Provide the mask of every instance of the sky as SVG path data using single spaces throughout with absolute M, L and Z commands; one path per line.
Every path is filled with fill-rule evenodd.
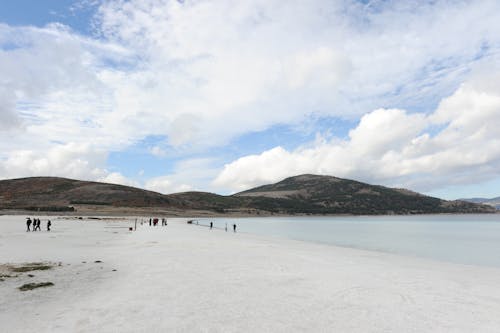
M 500 196 L 500 2 L 493 0 L 438 0 L 420 1 L 364 0 L 254 1 L 203 0 L 1 0 L 0 5 L 0 179 L 36 176 L 55 176 L 130 185 L 165 193 L 195 190 L 229 194 L 296 175 L 308 173 L 333 176 L 416 191 L 446 199 Z

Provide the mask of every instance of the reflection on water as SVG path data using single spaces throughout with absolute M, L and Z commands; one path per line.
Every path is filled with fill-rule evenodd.
M 232 224 L 237 223 L 238 231 L 327 244 L 408 255 L 458 263 L 500 267 L 500 215 L 423 215 L 419 216 L 335 217 L 300 217 L 234 218 L 199 219 L 200 223 L 207 224 L 214 221 L 214 227 L 224 229 L 227 222 L 228 232 L 232 231 Z

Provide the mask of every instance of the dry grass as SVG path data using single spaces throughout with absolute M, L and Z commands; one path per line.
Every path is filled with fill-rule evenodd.
M 13 266 L 9 267 L 9 271 L 19 273 L 39 270 L 48 270 L 52 268 L 52 267 L 53 266 L 42 263 L 30 263 L 15 267 Z
M 41 283 L 29 283 L 25 284 L 18 288 L 21 291 L 25 291 L 32 290 L 37 288 L 41 288 L 46 287 L 53 286 L 55 285 L 51 282 L 43 282 Z

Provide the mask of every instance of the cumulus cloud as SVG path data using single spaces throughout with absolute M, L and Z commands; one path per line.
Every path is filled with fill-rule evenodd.
M 143 188 L 153 191 L 166 194 L 170 193 L 183 192 L 191 190 L 193 188 L 189 185 L 185 184 L 180 184 L 176 183 L 172 180 L 172 176 L 164 176 L 160 177 L 156 177 L 148 180 Z
M 137 116 L 137 109 L 152 133 L 167 135 L 171 145 L 220 145 L 241 134 L 264 129 L 275 124 L 300 122 L 311 113 L 352 118 L 383 105 L 398 107 L 416 106 L 439 100 L 443 95 L 450 94 L 483 57 L 495 57 L 500 38 L 494 28 L 499 27 L 498 4 L 493 1 L 471 3 L 439 1 L 410 5 L 392 1 L 367 5 L 357 1 L 291 1 L 285 6 L 279 1 L 214 1 L 194 2 L 132 0 L 128 1 L 107 1 L 99 10 L 99 28 L 107 39 L 135 50 L 140 58 L 145 60 L 138 71 L 124 80 L 120 77 L 113 79 L 126 84 L 108 82 L 115 87 L 115 96 L 126 99 L 120 111 Z
M 95 180 L 108 183 L 118 184 L 132 186 L 140 186 L 139 182 L 130 179 L 117 172 L 111 172 L 106 169 L 107 152 L 101 149 L 94 147 L 89 144 L 83 144 L 69 143 L 67 144 L 60 144 L 53 147 L 46 151 L 41 152 L 32 150 L 21 150 L 12 152 L 8 157 L 0 161 L 0 171 L 1 179 L 34 176 L 43 176 L 64 177 L 81 180 Z
M 210 188 L 215 191 L 221 190 L 220 189 L 212 186 L 211 182 L 217 174 L 218 170 L 216 160 L 212 158 L 194 158 L 180 161 L 175 166 L 174 170 L 168 175 L 151 178 L 144 183 L 144 188 L 155 191 L 167 194 L 168 193 L 181 192 L 194 190 L 201 191 L 206 191 Z
M 60 176 L 79 179 L 93 180 L 105 176 L 107 173 L 104 168 L 107 156 L 106 152 L 102 150 L 94 148 L 87 144 L 80 144 L 68 143 L 70 144 L 57 145 L 46 151 L 21 150 L 12 152 L 8 157 L 0 161 L 0 174 L 2 178 L 8 178 L 32 176 Z
M 111 172 L 105 176 L 98 179 L 97 180 L 101 182 L 116 184 L 129 186 L 138 187 L 140 186 L 139 182 L 135 181 L 132 180 L 122 175 L 121 173 L 117 172 Z
M 466 160 L 484 160 L 482 175 L 495 173 L 491 158 L 475 153 L 471 147 L 482 137 L 489 136 L 494 141 L 492 130 L 477 123 L 486 120 L 495 124 L 495 86 L 469 81 L 470 75 L 487 64 L 500 63 L 500 6 L 497 1 L 431 1 L 423 3 L 394 1 L 335 1 L 325 0 L 297 1 L 257 0 L 231 1 L 109 0 L 100 2 L 80 1 L 98 7 L 94 36 L 82 36 L 59 24 L 38 28 L 0 25 L 0 177 L 55 174 L 85 178 L 108 179 L 123 183 L 130 182 L 121 173 L 113 174 L 106 170 L 106 161 L 92 159 L 112 151 L 122 151 L 149 136 L 165 137 L 175 151 L 192 159 L 193 151 L 202 156 L 207 147 L 224 146 L 239 136 L 281 124 L 297 124 L 311 116 L 362 119 L 347 139 L 320 140 L 315 144 L 292 150 L 278 148 L 230 163 L 216 180 L 215 185 L 237 189 L 277 178 L 283 171 L 329 173 L 387 182 L 391 179 L 414 181 L 417 168 L 426 177 L 446 170 L 464 169 L 461 179 L 467 179 L 467 164 L 454 160 L 451 142 L 460 142 Z M 80 167 L 55 164 L 50 167 L 15 167 L 34 160 L 40 165 L 52 165 L 43 156 L 70 146 L 88 147 L 97 154 L 77 150 L 72 157 Z M 179 169 L 165 179 L 172 183 L 163 189 L 189 184 L 196 189 L 209 184 L 208 174 L 190 178 Z M 403 171 L 395 172 L 391 166 L 381 167 L 381 161 L 397 163 Z M 260 172 L 246 166 L 264 162 L 268 170 Z M 153 148 L 150 152 L 160 157 L 163 150 Z M 453 94 L 434 111 L 441 98 Z M 211 164 L 208 169 L 214 178 L 217 173 Z M 458 137 L 474 132 L 469 139 Z
M 493 82 L 500 82 L 500 74 L 495 76 L 491 75 L 465 83 L 452 95 L 442 100 L 437 109 L 429 115 L 413 114 L 397 109 L 378 109 L 362 117 L 357 127 L 350 131 L 348 139 L 342 140 L 319 141 L 313 145 L 290 151 L 277 147 L 257 155 L 246 156 L 227 164 L 215 180 L 215 185 L 228 187 L 236 191 L 263 184 L 278 181 L 286 177 L 306 173 L 325 174 L 396 186 L 406 186 L 419 190 L 428 191 L 444 184 L 468 184 L 497 177 L 500 173 L 497 166 L 500 160 L 500 140 L 497 129 L 500 124 L 500 93 Z

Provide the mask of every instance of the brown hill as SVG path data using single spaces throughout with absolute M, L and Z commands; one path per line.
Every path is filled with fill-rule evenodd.
M 337 214 L 375 215 L 380 214 L 419 214 L 442 213 L 491 213 L 496 211 L 485 205 L 477 205 L 462 201 L 447 201 L 437 198 L 427 196 L 404 189 L 394 189 L 382 186 L 368 184 L 356 181 L 329 176 L 322 176 L 306 174 L 287 178 L 275 184 L 265 185 L 235 194 L 239 197 L 254 198 L 253 206 L 256 207 L 256 198 L 261 198 L 260 208 L 273 205 L 279 209 L 285 209 L 286 213 Z
M 84 181 L 53 177 L 33 177 L 0 181 L 0 208 L 5 209 L 24 209 L 43 208 L 40 210 L 51 210 L 48 208 L 58 208 L 54 210 L 65 210 L 65 208 L 76 205 L 95 205 L 129 207 L 142 207 L 165 206 L 171 205 L 171 199 L 164 195 L 154 192 L 126 186 L 96 182 Z
M 302 175 L 288 178 L 275 184 L 265 185 L 230 196 L 225 196 L 204 192 L 186 192 L 167 195 L 127 186 L 53 177 L 39 177 L 5 180 L 0 181 L 0 209 L 51 211 L 70 211 L 92 206 L 95 211 L 105 211 L 121 209 L 128 212 L 139 211 L 139 208 L 151 208 L 183 212 L 187 215 L 203 211 L 208 214 L 219 215 L 227 213 L 262 214 L 352 214 L 356 215 L 395 214 L 466 213 L 490 213 L 496 210 L 490 206 L 482 205 L 460 201 L 451 202 L 401 189 L 393 189 L 329 176 Z

